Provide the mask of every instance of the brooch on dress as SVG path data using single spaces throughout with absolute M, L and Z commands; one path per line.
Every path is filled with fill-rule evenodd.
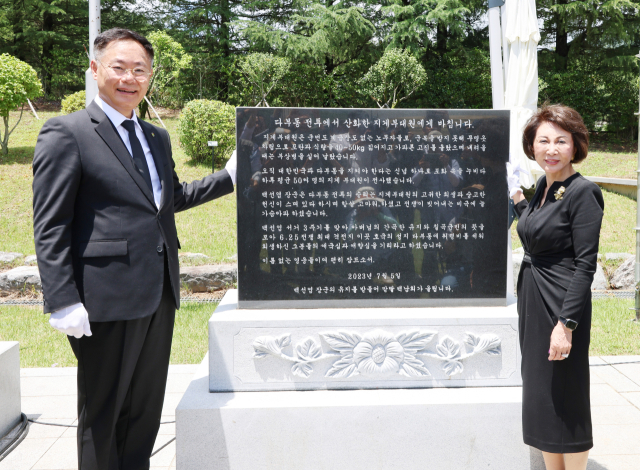
M 563 196 L 565 191 L 565 187 L 563 186 L 561 186 L 554 194 L 555 200 L 559 200 L 563 199 Z

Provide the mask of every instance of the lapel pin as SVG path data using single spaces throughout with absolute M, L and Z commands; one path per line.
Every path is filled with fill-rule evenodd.
M 151 132 L 153 133 L 151 133 L 152 137 L 155 137 L 155 133 Z

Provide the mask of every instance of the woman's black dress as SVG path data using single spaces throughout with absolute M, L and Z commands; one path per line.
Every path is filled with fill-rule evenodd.
M 599 187 L 576 173 L 564 181 L 552 183 L 543 206 L 539 207 L 546 184 L 546 176 L 539 179 L 535 194 L 530 204 L 524 200 L 515 206 L 519 218 L 517 230 L 525 251 L 525 260 L 522 264 L 517 282 L 520 345 L 522 357 L 523 397 L 523 431 L 525 443 L 546 452 L 555 453 L 575 453 L 589 450 L 593 445 L 590 407 L 589 350 L 591 319 L 591 285 L 596 268 L 600 229 L 603 215 L 604 201 Z M 572 348 L 568 358 L 561 361 L 548 361 L 550 337 L 560 315 L 579 323 L 573 334 Z

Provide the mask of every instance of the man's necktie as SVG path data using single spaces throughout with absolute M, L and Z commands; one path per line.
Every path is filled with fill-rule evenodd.
M 122 126 L 128 131 L 132 154 L 136 169 L 146 182 L 151 191 L 153 192 L 149 169 L 142 146 L 135 132 L 135 124 L 133 120 L 126 120 L 122 122 Z

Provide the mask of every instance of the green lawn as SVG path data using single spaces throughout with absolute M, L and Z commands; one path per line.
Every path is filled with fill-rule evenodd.
M 31 163 L 37 135 L 45 120 L 58 114 L 54 112 L 40 112 L 41 121 L 25 112 L 22 121 L 10 139 L 9 157 L 0 158 L 0 204 L 3 209 L 0 218 L 0 251 L 15 251 L 27 254 L 34 254 L 32 226 L 31 185 L 32 176 Z M 73 366 L 75 361 L 65 337 L 49 327 L 46 316 L 39 313 L 42 307 L 0 306 L 0 340 L 19 340 L 21 345 L 21 367 Z M 229 196 L 177 215 L 177 229 L 184 252 L 201 252 L 211 257 L 210 263 L 222 261 L 236 253 L 236 205 L 234 196 Z M 632 304 L 631 300 L 606 299 L 594 301 L 594 317 L 592 335 L 592 355 L 640 354 L 640 325 L 628 321 L 634 314 L 628 309 Z M 216 305 L 188 303 L 178 312 L 171 363 L 199 363 L 207 350 L 207 322 Z M 600 242 L 600 252 L 635 252 L 635 222 L 636 200 L 603 190 L 606 206 Z M 588 159 L 577 168 L 583 175 L 635 178 L 636 154 L 604 150 L 591 152 Z M 188 159 L 179 145 L 176 132 L 177 118 L 164 118 L 172 139 L 176 170 L 181 179 L 188 182 L 201 178 L 210 172 L 209 164 L 198 165 Z M 513 224 L 512 229 L 513 249 L 520 246 Z M 17 119 L 17 113 L 12 113 L 12 123 Z
M 634 230 L 636 218 L 636 201 L 627 197 L 606 190 L 602 190 L 605 204 L 605 208 L 600 238 L 599 253 L 635 253 L 635 232 Z M 516 220 L 511 226 L 512 249 L 516 249 L 522 246 L 516 231 Z
M 31 163 L 37 134 L 45 120 L 59 114 L 54 112 L 40 112 L 41 119 L 37 120 L 29 113 L 25 113 L 22 121 L 10 139 L 9 156 L 0 160 L 0 204 L 3 210 L 0 220 L 0 251 L 15 251 L 27 254 L 34 254 L 32 226 L 31 183 L 32 174 Z M 200 252 L 212 257 L 206 262 L 220 262 L 236 253 L 236 210 L 235 197 L 228 196 L 188 211 L 177 214 L 177 226 L 183 252 Z M 636 201 L 612 192 L 603 191 L 606 206 L 600 245 L 600 253 L 623 252 L 633 253 L 635 249 L 635 234 L 633 230 L 635 223 Z M 633 153 L 608 150 L 597 150 L 590 153 L 588 158 L 576 168 L 586 176 L 603 176 L 626 178 L 635 178 L 637 158 Z M 201 178 L 210 172 L 209 164 L 196 164 L 187 158 L 178 142 L 177 133 L 177 117 L 163 118 L 172 138 L 176 171 L 183 181 L 189 182 Z M 514 249 L 520 246 L 513 224 L 512 230 L 512 241 Z M 19 113 L 11 113 L 11 118 L 14 123 Z
M 31 166 L 35 144 L 39 130 L 47 119 L 60 114 L 53 112 L 39 112 L 40 121 L 25 112 L 22 121 L 10 137 L 8 157 L 0 158 L 0 205 L 3 209 L 0 218 L 0 251 L 12 251 L 26 254 L 35 254 L 32 227 L 32 170 Z M 236 253 L 236 204 L 234 194 L 176 215 L 176 223 L 183 252 L 194 252 L 203 253 L 211 257 L 210 262 L 220 262 Z M 165 118 L 163 121 L 171 134 L 176 170 L 182 181 L 190 182 L 204 177 L 211 172 L 209 164 L 199 165 L 189 160 L 178 143 L 177 132 L 177 118 Z M 15 122 L 19 113 L 11 113 L 11 122 Z
M 42 314 L 42 307 L 14 306 L 0 306 L 0 341 L 20 341 L 20 361 L 21 367 L 50 367 L 55 364 L 60 367 L 76 366 L 77 362 L 68 343 L 66 336 L 50 327 L 48 321 L 49 315 Z M 177 313 L 173 339 L 171 359 L 171 364 L 191 364 L 200 363 L 208 349 L 208 321 L 216 307 L 217 303 L 184 303 Z
M 590 355 L 594 356 L 607 355 L 640 355 L 640 323 L 629 321 L 635 318 L 635 312 L 628 309 L 634 306 L 634 301 L 630 299 L 612 299 L 599 299 L 593 301 L 593 314 L 591 336 Z
M 608 150 L 591 150 L 585 160 L 575 166 L 577 171 L 586 176 L 593 176 L 632 179 L 637 179 L 637 154 L 633 153 Z
M 48 315 L 41 314 L 41 307 L 11 306 L 0 306 L 0 341 L 19 341 L 21 367 L 50 367 L 55 364 L 59 367 L 76 366 L 76 360 L 64 335 L 51 328 L 48 323 Z M 590 355 L 640 355 L 640 323 L 628 321 L 636 315 L 629 309 L 633 304 L 633 300 L 611 299 L 597 299 L 593 303 L 593 319 Z M 201 362 L 208 349 L 208 328 L 207 323 L 217 305 L 212 303 L 185 303 L 177 313 L 173 340 L 171 364 L 192 364 Z

